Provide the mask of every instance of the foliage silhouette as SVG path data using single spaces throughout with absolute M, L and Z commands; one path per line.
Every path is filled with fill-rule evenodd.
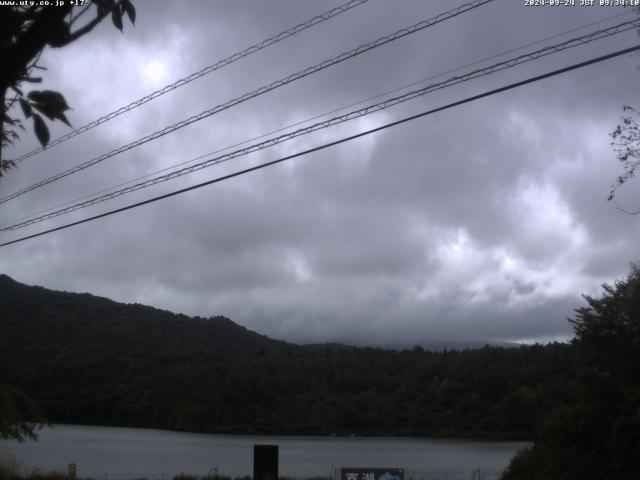
M 574 374 L 566 397 L 545 421 L 540 430 L 534 446 L 516 457 L 504 476 L 504 480 L 535 479 L 553 479 L 613 478 L 624 480 L 636 479 L 640 468 L 640 354 L 640 270 L 633 265 L 628 277 L 612 286 L 603 284 L 604 292 L 600 298 L 584 297 L 588 306 L 577 309 L 574 319 L 570 320 L 576 330 L 572 345 Z
M 2 152 L 5 148 L 19 139 L 19 132 L 25 130 L 23 119 L 8 115 L 16 101 L 20 106 L 24 119 L 32 118 L 34 131 L 39 142 L 44 146 L 49 142 L 50 136 L 48 127 L 42 116 L 43 115 L 51 121 L 58 120 L 70 125 L 65 113 L 70 108 L 61 93 L 49 90 L 35 90 L 25 93 L 23 84 L 42 83 L 42 77 L 33 76 L 34 70 L 45 70 L 37 64 L 45 47 L 59 48 L 69 45 L 90 32 L 109 15 L 115 27 L 122 31 L 124 14 L 134 24 L 136 12 L 131 0 L 91 0 L 81 7 L 73 4 L 78 2 L 63 2 L 59 5 L 41 5 L 37 2 L 18 2 L 12 6 L 3 6 L 0 19 L 0 97 L 3 103 L 0 118 L 0 176 L 15 165 L 14 161 L 3 159 Z M 95 6 L 95 17 L 78 27 L 78 20 Z M 10 91 L 14 93 L 11 98 L 6 97 Z

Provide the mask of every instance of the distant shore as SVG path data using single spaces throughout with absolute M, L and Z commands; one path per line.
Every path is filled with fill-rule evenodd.
M 220 431 L 208 431 L 164 428 L 139 424 L 124 425 L 112 424 L 90 424 L 70 422 L 54 423 L 48 426 L 63 425 L 89 427 L 130 428 L 172 432 L 214 435 L 245 436 L 274 437 L 287 437 L 298 438 L 311 437 L 334 438 L 404 438 L 450 440 L 489 441 L 533 441 L 532 434 L 525 432 L 506 433 L 502 432 L 465 432 L 445 434 L 441 433 L 432 433 L 391 432 L 341 433 L 309 432 L 291 433 L 280 432 L 262 433 L 244 430 L 232 431 L 228 430 Z
M 391 433 L 382 432 L 361 434 L 357 433 L 343 434 L 334 433 L 328 434 L 322 433 L 306 432 L 294 434 L 288 433 L 259 433 L 244 431 L 203 431 L 179 430 L 148 426 L 140 425 L 111 425 L 107 424 L 101 425 L 73 423 L 66 423 L 57 425 L 64 425 L 88 427 L 129 428 L 171 432 L 226 436 L 281 437 L 301 438 L 310 437 L 343 439 L 362 438 L 395 438 L 448 440 L 473 441 L 488 441 L 501 442 L 518 441 L 533 442 L 532 435 L 523 433 L 516 433 L 508 434 L 497 432 L 477 432 L 453 434 L 425 434 Z M 55 427 L 56 423 L 51 426 Z

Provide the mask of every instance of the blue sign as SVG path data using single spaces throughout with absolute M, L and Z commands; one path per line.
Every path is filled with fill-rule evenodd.
M 404 469 L 400 468 L 366 468 L 344 467 L 341 470 L 341 480 L 404 480 Z

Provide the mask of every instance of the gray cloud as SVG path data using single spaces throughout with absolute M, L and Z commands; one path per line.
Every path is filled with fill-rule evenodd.
M 87 291 L 127 302 L 139 302 L 193 315 L 224 314 L 247 327 L 278 338 L 302 342 L 336 341 L 381 345 L 409 345 L 432 342 L 484 342 L 566 338 L 572 334 L 566 319 L 582 302 L 581 293 L 597 294 L 600 284 L 622 277 L 637 256 L 638 221 L 617 211 L 605 201 L 611 181 L 620 173 L 608 136 L 618 120 L 621 105 L 637 100 L 638 58 L 622 58 L 453 109 L 296 160 L 119 215 L 9 247 L 0 252 L 0 270 L 23 282 L 72 291 Z M 605 8 L 525 8 L 517 2 L 500 1 L 250 101 L 0 207 L 1 223 L 81 196 L 374 95 L 617 13 Z M 322 11 L 318 4 L 299 2 L 139 2 L 137 24 L 122 35 L 107 23 L 81 42 L 42 57 L 49 67 L 46 87 L 63 90 L 73 107 L 72 122 L 77 126 Z M 193 83 L 26 162 L 1 181 L 1 192 L 10 192 L 357 45 L 455 6 L 449 2 L 373 2 Z M 1 235 L 4 240 L 96 213 L 291 153 L 507 83 L 636 43 L 635 32 L 604 41 L 423 97 L 415 102 L 307 137 L 11 235 Z M 638 204 L 637 186 L 631 182 L 620 200 Z M 10 152 L 17 154 L 34 147 L 36 141 L 28 135 Z M 56 135 L 68 131 L 54 125 Z

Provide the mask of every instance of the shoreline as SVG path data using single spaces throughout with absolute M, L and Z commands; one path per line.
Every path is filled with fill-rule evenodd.
M 261 433 L 244 431 L 211 431 L 177 430 L 159 427 L 138 425 L 90 424 L 66 422 L 62 423 L 52 423 L 48 425 L 44 425 L 42 429 L 38 429 L 36 433 L 47 428 L 55 428 L 55 426 L 67 426 L 76 427 L 148 430 L 157 432 L 180 433 L 199 435 L 226 436 L 231 437 L 259 437 L 272 438 L 276 437 L 298 439 L 306 438 L 331 439 L 411 439 L 420 440 L 467 441 L 476 441 L 509 442 L 513 441 L 524 442 L 534 442 L 533 435 L 528 435 L 524 433 L 513 433 L 509 434 L 490 432 L 477 432 L 463 433 L 454 435 L 434 434 L 388 433 L 361 433 L 355 432 L 346 434 L 340 433 Z

